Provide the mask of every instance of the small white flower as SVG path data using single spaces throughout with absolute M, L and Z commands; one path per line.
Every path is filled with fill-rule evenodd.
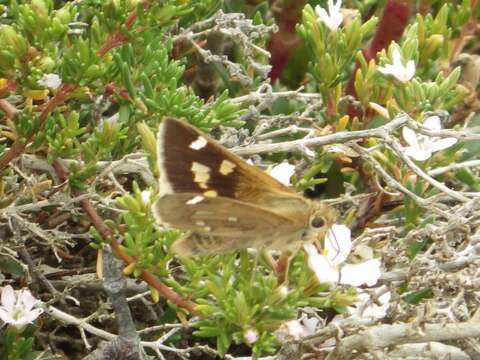
M 409 146 L 405 148 L 405 154 L 410 157 L 418 161 L 424 161 L 430 158 L 433 152 L 443 150 L 452 146 L 457 142 L 457 138 L 444 138 L 432 137 L 425 135 L 416 133 L 411 129 L 407 127 L 403 127 L 402 132 L 403 138 Z M 423 124 L 423 127 L 433 131 L 437 131 L 441 130 L 441 124 L 439 116 L 431 116 L 426 119 Z
M 282 342 L 294 340 L 299 340 L 304 337 L 314 334 L 316 330 L 319 320 L 313 317 L 309 318 L 306 316 L 298 320 L 294 320 L 288 321 L 282 324 L 280 328 L 275 332 L 275 336 Z
M 9 285 L 2 288 L 0 304 L 0 318 L 4 323 L 9 324 L 18 329 L 22 328 L 29 323 L 33 322 L 43 311 L 43 310 L 39 308 L 35 309 L 33 308 L 41 302 L 33 297 L 29 290 L 14 291 L 14 289 Z
M 358 295 L 358 300 L 355 306 L 351 306 L 347 307 L 348 312 L 352 315 L 354 315 L 364 319 L 378 320 L 384 318 L 390 305 L 391 294 L 389 291 L 379 296 L 377 300 L 379 304 L 373 303 L 369 294 L 361 291 Z
M 147 190 L 143 190 L 141 193 L 142 200 L 145 205 L 149 205 L 150 203 L 151 196 L 151 192 Z
M 332 31 L 336 31 L 343 21 L 343 15 L 340 9 L 342 4 L 342 0 L 338 0 L 335 4 L 332 0 L 328 0 L 328 12 L 324 9 L 318 5 L 315 8 L 317 15 L 324 24 Z
M 379 259 L 372 259 L 359 264 L 343 264 L 352 250 L 351 234 L 350 229 L 344 225 L 334 224 L 325 239 L 325 247 L 322 254 L 319 254 L 316 247 L 312 244 L 305 244 L 304 248 L 308 255 L 308 262 L 309 266 L 315 273 L 320 283 L 338 283 L 355 286 L 359 286 L 365 284 L 369 286 L 375 285 L 381 275 L 380 268 L 381 263 Z
M 409 60 L 405 66 L 403 65 L 400 52 L 397 48 L 394 48 L 392 56 L 392 64 L 387 64 L 382 67 L 378 67 L 378 71 L 379 71 L 383 74 L 388 75 L 392 75 L 398 80 L 402 82 L 406 82 L 413 78 L 415 74 L 415 64 L 413 60 Z
M 287 186 L 290 186 L 290 179 L 294 173 L 295 171 L 295 166 L 290 164 L 287 162 L 283 162 L 279 164 L 275 166 L 274 166 L 270 172 L 270 176 L 271 176 L 283 184 Z
M 244 339 L 246 343 L 250 345 L 251 344 L 256 343 L 254 342 L 258 341 L 259 337 L 258 331 L 254 329 L 248 329 L 244 334 Z
M 115 114 L 107 118 L 104 117 L 100 118 L 99 124 L 99 128 L 102 129 L 104 128 L 105 124 L 107 124 L 107 129 L 112 127 L 116 124 L 118 123 L 119 117 L 119 113 L 115 113 Z
M 41 86 L 47 87 L 52 89 L 54 90 L 58 88 L 62 83 L 62 81 L 60 77 L 56 74 L 44 74 L 43 78 L 37 81 L 37 83 Z
M 283 285 L 278 288 L 278 292 L 281 297 L 284 298 L 288 295 L 289 291 L 288 287 Z

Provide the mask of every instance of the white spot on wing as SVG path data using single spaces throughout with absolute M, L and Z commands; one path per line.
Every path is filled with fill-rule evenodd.
M 199 150 L 206 146 L 207 145 L 207 141 L 203 136 L 199 136 L 198 138 L 189 145 L 189 147 L 195 150 Z
M 219 172 L 223 175 L 227 175 L 233 172 L 235 170 L 233 170 L 236 166 L 237 165 L 228 160 L 223 160 L 221 164 L 220 165 Z
M 194 197 L 186 202 L 187 205 L 193 205 L 198 203 L 202 201 L 205 198 L 202 196 L 198 195 Z
M 191 166 L 191 170 L 193 173 L 194 177 L 194 181 L 198 184 L 200 188 L 204 189 L 208 189 L 207 183 L 210 178 L 210 169 L 209 167 L 194 161 Z
M 218 195 L 217 191 L 213 190 L 208 190 L 203 193 L 204 196 L 209 197 L 216 197 Z

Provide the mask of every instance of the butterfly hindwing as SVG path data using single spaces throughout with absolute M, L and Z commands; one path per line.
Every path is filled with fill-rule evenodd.
M 167 226 L 191 231 L 207 235 L 240 238 L 253 238 L 270 237 L 277 232 L 280 234 L 288 229 L 291 231 L 296 230 L 294 221 L 275 212 L 250 204 L 224 197 L 207 197 L 193 193 L 175 193 L 164 195 L 153 204 L 153 211 L 157 220 Z
M 183 257 L 201 255 L 213 255 L 226 253 L 235 250 L 250 247 L 254 247 L 257 245 L 253 239 L 245 238 L 240 239 L 231 237 L 225 237 L 201 234 L 199 233 L 190 233 L 178 240 L 174 243 L 172 248 L 175 253 Z

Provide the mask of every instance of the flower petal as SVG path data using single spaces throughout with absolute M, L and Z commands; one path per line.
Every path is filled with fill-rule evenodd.
M 259 335 L 257 330 L 255 329 L 248 329 L 244 334 L 244 339 L 247 344 L 252 344 L 256 342 L 259 338 Z
M 351 230 L 345 225 L 338 224 L 334 224 L 329 231 L 325 239 L 325 248 L 326 256 L 332 264 L 340 264 L 344 262 L 350 253 L 352 248 L 351 235 Z
M 395 46 L 392 53 L 392 63 L 395 67 L 402 66 L 403 66 L 401 56 L 401 54 L 398 48 Z
M 383 74 L 387 75 L 391 75 L 395 74 L 395 67 L 390 64 L 386 64 L 385 66 L 378 67 L 377 70 Z
M 307 336 L 315 333 L 317 326 L 319 322 L 319 319 L 312 317 L 310 318 L 306 317 L 302 319 L 302 325 L 303 323 L 305 333 Z
M 428 159 L 432 156 L 432 154 L 430 150 L 424 150 L 417 148 L 412 147 L 408 147 L 406 148 L 405 149 L 405 154 L 410 157 L 418 161 L 424 161 Z
M 55 90 L 56 89 L 62 84 L 62 79 L 56 74 L 44 74 L 43 78 L 37 81 L 37 83 L 41 86 L 47 87 Z
M 387 292 L 381 295 L 378 299 L 379 305 L 376 303 L 372 303 L 368 304 L 371 300 L 370 296 L 366 293 L 362 292 L 357 295 L 358 301 L 355 306 L 346 307 L 351 315 L 355 315 L 361 318 L 375 320 L 383 319 L 386 315 L 387 311 L 390 306 L 389 302 L 391 298 L 391 293 Z
M 339 0 L 335 3 L 333 3 L 333 0 L 332 1 L 332 5 L 333 5 L 331 9 L 334 10 L 329 13 L 336 12 L 334 13 L 339 13 L 342 5 L 342 0 Z M 330 7 L 330 2 L 329 4 L 329 9 Z
M 0 319 L 4 322 L 8 324 L 14 322 L 14 320 L 10 312 L 5 309 L 1 307 L 0 308 Z
M 418 148 L 419 146 L 418 142 L 417 135 L 413 130 L 405 126 L 402 129 L 402 134 L 404 139 L 407 143 L 409 145 L 412 147 Z
M 315 11 L 317 15 L 320 19 L 321 21 L 325 23 L 329 21 L 330 20 L 328 14 L 325 9 L 324 9 L 318 5 L 315 7 Z
M 340 10 L 341 6 L 341 1 L 333 2 L 333 0 L 328 0 L 328 12 L 324 9 L 318 5 L 315 7 L 315 11 L 321 22 L 322 22 L 332 31 L 336 31 L 343 21 L 343 15 Z
M 444 138 L 434 141 L 430 149 L 433 153 L 434 152 L 446 149 L 452 146 L 457 143 L 458 140 L 455 138 Z
M 390 292 L 388 292 L 383 295 L 379 298 L 387 298 L 389 299 L 385 302 L 379 299 L 382 303 L 382 305 L 379 305 L 373 304 L 365 308 L 363 312 L 362 313 L 362 318 L 368 318 L 374 320 L 378 320 L 383 318 L 386 316 L 388 308 L 390 307 L 389 301 L 391 296 Z
M 143 190 L 141 193 L 142 200 L 144 204 L 148 205 L 150 204 L 151 192 L 147 190 Z
M 34 321 L 43 313 L 43 309 L 37 308 L 39 309 L 34 309 L 25 314 L 24 316 L 17 320 L 17 323 L 21 325 L 21 326 L 25 325 Z
M 413 60 L 409 60 L 406 66 L 404 66 L 402 60 L 402 56 L 398 48 L 394 47 L 392 54 L 392 64 L 387 64 L 383 67 L 378 67 L 378 69 L 381 73 L 386 74 L 392 75 L 398 80 L 402 82 L 406 82 L 410 80 L 414 76 L 415 72 L 415 64 Z
M 7 285 L 2 289 L 1 298 L 1 303 L 4 308 L 8 311 L 11 311 L 16 301 L 15 292 L 13 288 L 9 285 Z
M 19 300 L 19 301 L 24 307 L 26 311 L 30 311 L 39 301 L 34 297 L 33 296 L 29 290 L 22 290 L 18 296 Z
M 306 335 L 304 327 L 302 326 L 298 320 L 292 320 L 284 323 L 284 327 L 286 330 L 287 334 L 291 337 L 296 340 L 299 340 Z
M 371 286 L 375 285 L 380 277 L 381 273 L 380 268 L 381 264 L 379 259 L 373 259 L 359 264 L 347 264 L 343 266 L 341 270 L 341 274 L 340 283 L 348 285 L 356 286 L 360 286 L 364 284 Z
M 290 164 L 287 162 L 283 162 L 279 164 L 275 166 L 274 166 L 270 172 L 270 176 L 271 176 L 283 184 L 287 186 L 290 186 L 290 179 L 294 173 L 295 171 L 295 166 Z
M 430 130 L 435 131 L 441 130 L 441 122 L 439 117 L 435 115 L 436 116 L 431 116 L 424 120 L 423 125 L 425 127 Z
M 405 75 L 406 81 L 407 81 L 413 78 L 415 74 L 415 63 L 413 60 L 409 60 L 407 63 L 405 70 Z
M 310 268 L 316 274 L 317 278 L 320 283 L 338 283 L 340 273 L 339 273 L 338 269 L 332 266 L 326 257 L 319 254 L 316 247 L 312 244 L 304 244 L 304 248 L 308 255 L 308 264 Z

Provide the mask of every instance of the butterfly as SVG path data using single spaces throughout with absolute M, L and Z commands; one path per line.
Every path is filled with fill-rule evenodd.
M 166 227 L 187 230 L 187 235 L 173 243 L 173 251 L 180 256 L 210 255 L 227 253 L 235 250 L 247 248 L 288 250 L 294 248 L 302 241 L 311 242 L 322 238 L 335 220 L 335 212 L 331 207 L 324 203 L 308 199 L 296 193 L 272 177 L 248 163 L 188 123 L 174 118 L 164 118 L 160 124 L 157 136 L 157 158 L 159 173 L 159 198 L 151 207 L 157 221 Z

